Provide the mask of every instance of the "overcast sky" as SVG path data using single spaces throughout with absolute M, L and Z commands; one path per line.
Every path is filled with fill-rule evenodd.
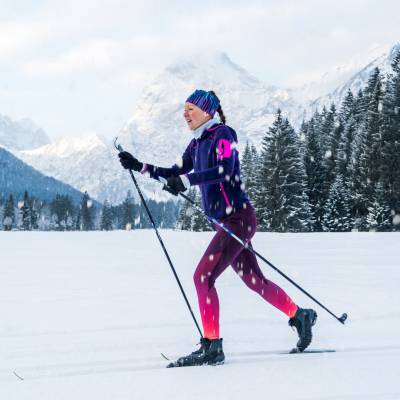
M 58 136 L 79 135 L 94 132 L 112 137 L 130 117 L 141 91 L 154 75 L 177 58 L 192 52 L 223 51 L 235 62 L 263 81 L 276 85 L 286 87 L 315 79 L 334 66 L 344 64 L 357 53 L 363 53 L 375 46 L 393 45 L 400 41 L 400 2 L 396 0 L 323 0 L 203 1 L 67 0 L 0 0 L 0 114 L 16 118 L 29 117 L 55 140 Z

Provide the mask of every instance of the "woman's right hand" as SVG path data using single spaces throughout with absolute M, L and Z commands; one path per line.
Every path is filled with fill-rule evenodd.
M 141 171 L 143 167 L 143 163 L 142 163 L 138 160 L 131 154 L 129 152 L 123 151 L 118 154 L 121 163 L 124 168 L 136 171 Z

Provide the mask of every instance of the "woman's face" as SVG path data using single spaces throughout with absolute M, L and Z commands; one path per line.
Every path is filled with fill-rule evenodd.
M 186 102 L 185 105 L 184 113 L 183 115 L 190 129 L 193 130 L 197 129 L 200 126 L 207 121 L 211 119 L 211 116 L 192 103 Z

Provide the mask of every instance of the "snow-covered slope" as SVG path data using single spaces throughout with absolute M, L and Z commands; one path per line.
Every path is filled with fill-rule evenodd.
M 71 185 L 81 191 L 86 191 L 94 198 L 100 201 L 107 200 L 118 203 L 124 199 L 128 190 L 126 176 L 121 168 L 117 158 L 115 149 L 113 150 L 111 144 L 94 134 L 89 136 L 80 138 L 63 138 L 56 142 L 33 150 L 19 152 L 19 156 L 26 162 L 41 171 Z
M 379 48 L 381 50 L 381 54 L 377 55 L 378 51 L 373 52 L 374 58 L 371 58 L 368 63 L 366 63 L 355 71 L 354 72 L 350 78 L 330 92 L 317 98 L 310 102 L 307 108 L 307 113 L 308 115 L 316 109 L 321 110 L 323 106 L 329 107 L 332 102 L 336 105 L 341 104 L 349 90 L 350 90 L 356 95 L 360 89 L 363 89 L 375 68 L 379 68 L 379 69 L 384 77 L 391 72 L 391 64 L 396 54 L 398 54 L 400 50 L 400 42 L 388 50 Z
M 53 177 L 49 177 L 28 165 L 16 157 L 10 152 L 0 145 L 0 198 L 5 199 L 11 194 L 17 199 L 22 199 L 26 190 L 30 195 L 42 200 L 50 201 L 54 199 L 57 194 L 70 196 L 72 200 L 75 204 L 79 204 L 82 198 L 83 194 L 69 185 L 61 182 Z
M 46 133 L 40 128 L 35 125 L 31 120 L 27 118 L 15 121 L 6 116 L 0 115 L 0 144 L 11 150 L 18 150 L 33 149 L 51 143 Z
M 400 312 L 398 247 L 399 233 L 256 234 L 252 245 L 336 313 L 349 312 L 348 322 L 343 326 L 309 300 L 266 265 L 260 265 L 267 277 L 284 288 L 295 301 L 306 307 L 316 307 L 319 316 L 310 350 L 326 349 L 336 352 L 291 355 L 280 354 L 295 345 L 296 335 L 288 326 L 286 317 L 245 286 L 239 277 L 229 268 L 219 277 L 216 284 L 220 301 L 221 334 L 224 339 L 226 364 L 222 366 L 167 369 L 161 352 L 172 358 L 191 352 L 197 347 L 199 336 L 155 235 L 151 230 L 109 232 L 0 232 L 1 266 L 0 293 L 0 398 L 6 400 L 130 400 L 134 399 L 215 400 L 273 399 L 287 400 L 396 400 L 400 398 L 399 378 L 400 374 Z M 200 321 L 192 277 L 196 265 L 213 233 L 161 231 L 196 317 Z

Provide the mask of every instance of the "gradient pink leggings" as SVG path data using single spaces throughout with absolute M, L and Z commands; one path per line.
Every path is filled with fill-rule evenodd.
M 204 337 L 210 339 L 219 338 L 219 300 L 214 284 L 216 280 L 225 269 L 230 265 L 241 278 L 247 286 L 259 294 L 267 301 L 291 318 L 297 312 L 297 306 L 285 292 L 278 286 L 265 278 L 258 264 L 255 256 L 248 250 L 244 249 L 242 245 L 217 226 L 217 231 L 199 263 L 194 274 L 194 282 L 196 287 L 203 327 Z M 249 243 L 256 231 L 256 218 L 254 208 L 248 204 L 244 208 L 221 221 L 230 230 L 240 238 Z

